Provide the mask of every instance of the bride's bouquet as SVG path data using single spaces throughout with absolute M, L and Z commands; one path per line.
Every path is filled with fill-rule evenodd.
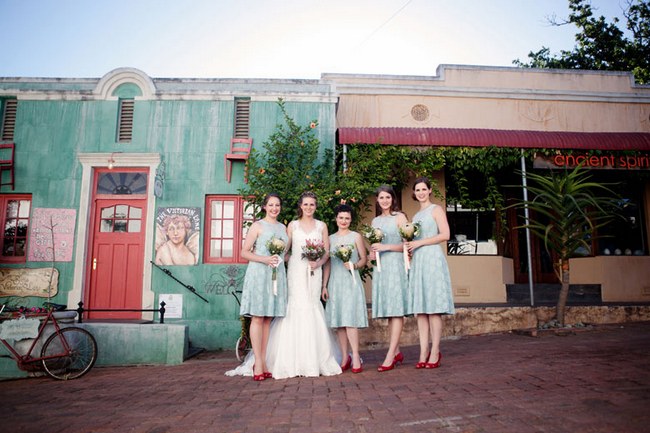
M 367 239 L 370 244 L 371 245 L 375 243 L 381 243 L 384 237 L 384 234 L 381 229 L 367 225 L 363 225 L 361 231 L 364 238 Z M 380 253 L 376 251 L 375 257 L 376 255 L 377 271 L 381 273 L 381 268 Z
M 354 248 L 354 245 L 338 245 L 331 251 L 331 255 L 332 255 L 338 258 L 344 263 L 351 263 L 351 259 Z M 354 282 L 356 285 L 356 280 L 354 276 L 354 266 L 349 266 L 353 269 L 349 269 Z
M 421 225 L 420 222 L 411 223 L 407 222 L 399 227 L 399 232 L 402 240 L 406 242 L 410 242 L 420 234 L 420 229 Z M 403 248 L 404 266 L 406 273 L 410 268 L 410 260 L 407 248 L 404 243 Z
M 274 236 L 265 244 L 271 256 L 276 255 L 279 257 L 279 261 L 277 265 L 272 266 L 272 276 L 273 294 L 277 296 L 277 268 L 282 262 L 282 256 L 285 251 L 286 247 L 285 241 Z
M 323 242 L 324 241 L 318 240 L 307 239 L 305 244 L 302 248 L 302 258 L 305 258 L 309 261 L 317 261 L 325 255 L 325 250 Z M 311 269 L 310 275 L 314 276 L 314 271 Z

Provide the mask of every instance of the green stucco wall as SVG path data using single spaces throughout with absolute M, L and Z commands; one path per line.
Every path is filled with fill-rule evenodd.
M 79 218 L 82 167 L 78 159 L 79 153 L 159 153 L 165 165 L 165 178 L 163 199 L 156 199 L 155 207 L 201 207 L 203 225 L 205 221 L 205 196 L 211 194 L 236 194 L 244 184 L 242 163 L 234 164 L 231 184 L 226 182 L 224 171 L 224 154 L 228 152 L 234 126 L 234 96 L 228 93 L 228 83 L 220 83 L 218 91 L 229 95 L 207 100 L 192 97 L 192 89 L 185 91 L 182 82 L 176 85 L 174 96 L 156 97 L 146 100 L 136 98 L 132 143 L 116 143 L 118 101 L 87 98 L 30 99 L 26 94 L 30 89 L 41 92 L 48 89 L 46 84 L 39 82 L 30 87 L 29 79 L 18 84 L 0 82 L 0 94 L 15 93 L 19 99 L 14 140 L 16 144 L 16 187 L 14 193 L 32 193 L 32 208 L 58 208 L 75 209 Z M 157 269 L 152 269 L 152 288 L 156 295 L 160 294 L 183 293 L 183 319 L 167 319 L 167 323 L 187 324 L 192 345 L 209 349 L 232 348 L 239 334 L 240 325 L 237 304 L 230 292 L 241 285 L 246 266 L 203 264 L 202 250 L 198 266 L 173 266 L 169 268 L 177 278 L 194 287 L 209 303 L 203 301 Z M 278 96 L 295 93 L 292 83 L 270 83 L 265 86 L 272 88 L 274 97 L 251 99 L 250 132 L 255 148 L 259 149 L 283 119 L 276 101 Z M 312 96 L 305 101 L 285 100 L 287 113 L 299 124 L 306 124 L 315 119 L 320 123 L 316 133 L 323 147 L 333 149 L 335 132 L 335 103 L 319 101 Z M 74 256 L 72 262 L 57 262 L 56 267 L 60 272 L 59 293 L 52 301 L 67 304 L 67 296 L 73 284 Z M 132 86 L 121 85 L 112 95 L 129 97 L 135 93 Z M 41 305 L 43 298 L 23 298 L 10 301 L 23 305 Z M 64 83 L 55 89 L 59 95 L 84 86 Z M 246 81 L 236 82 L 237 96 L 251 96 L 246 91 Z M 19 267 L 50 267 L 50 262 L 27 262 Z M 251 93 L 264 92 L 265 84 L 258 83 Z M 149 216 L 150 225 L 155 223 L 153 216 Z M 322 83 L 315 91 L 323 92 Z M 306 85 L 299 82 L 301 92 Z M 75 238 L 75 243 L 87 241 Z

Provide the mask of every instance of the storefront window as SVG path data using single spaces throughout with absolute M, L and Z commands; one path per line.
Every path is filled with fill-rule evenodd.
M 597 255 L 648 255 L 648 247 L 645 241 L 646 237 L 646 228 L 644 224 L 645 219 L 643 203 L 643 182 L 624 180 L 611 187 L 622 197 L 620 202 L 623 218 L 618 218 L 598 231 L 599 237 L 597 241 Z
M 450 228 L 450 239 L 448 243 L 448 255 L 497 255 L 497 246 L 495 241 L 496 225 L 496 216 L 494 210 L 480 210 L 466 209 L 459 205 L 449 205 L 447 208 L 447 216 Z

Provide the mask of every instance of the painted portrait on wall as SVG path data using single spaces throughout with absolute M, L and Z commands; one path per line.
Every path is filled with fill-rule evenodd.
M 200 214 L 201 208 L 192 208 L 169 207 L 165 208 L 158 208 L 156 216 L 156 244 L 155 263 L 159 265 L 197 265 L 199 257 L 200 221 Z

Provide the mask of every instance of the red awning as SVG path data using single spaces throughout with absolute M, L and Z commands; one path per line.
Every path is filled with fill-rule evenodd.
M 558 132 L 511 130 L 446 128 L 367 128 L 338 128 L 338 144 L 379 144 L 425 146 L 459 146 L 482 147 L 544 148 L 555 149 L 597 150 L 627 150 L 646 151 L 650 150 L 650 133 L 608 132 Z

